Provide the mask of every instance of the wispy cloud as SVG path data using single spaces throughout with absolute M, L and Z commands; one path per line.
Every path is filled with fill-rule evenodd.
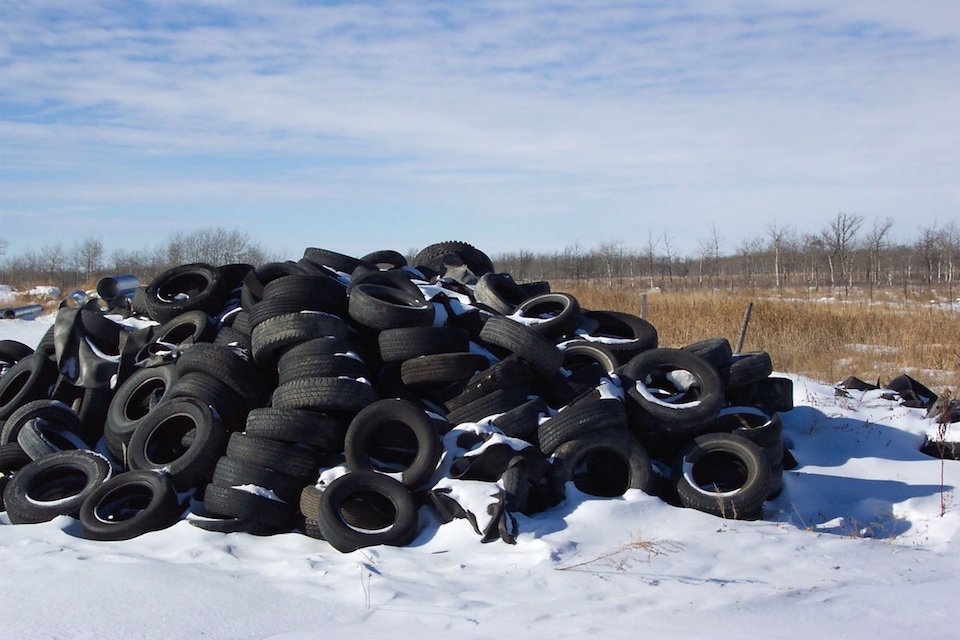
M 671 229 L 682 249 L 693 250 L 699 230 L 717 222 L 731 239 L 755 233 L 762 217 L 799 218 L 812 227 L 841 209 L 888 216 L 908 211 L 916 224 L 951 216 L 959 203 L 960 16 L 954 2 L 926 2 L 907 10 L 897 2 L 803 2 L 559 2 L 268 4 L 157 2 L 135 11 L 126 3 L 41 2 L 0 8 L 0 219 L 12 245 L 31 243 L 28 224 L 2 211 L 41 212 L 55 229 L 68 204 L 85 212 L 146 217 L 163 208 L 168 224 L 191 226 L 204 211 L 214 225 L 256 224 L 258 211 L 272 219 L 269 228 L 255 229 L 271 247 L 304 244 L 405 247 L 458 235 L 494 250 L 523 246 L 636 238 L 641 245 L 648 229 Z M 358 239 L 358 219 L 380 222 L 384 227 L 367 225 Z

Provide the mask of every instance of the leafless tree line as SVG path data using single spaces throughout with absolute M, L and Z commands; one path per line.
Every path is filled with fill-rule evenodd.
M 819 231 L 803 231 L 771 221 L 754 236 L 741 240 L 732 250 L 724 251 L 725 238 L 715 224 L 705 230 L 693 255 L 682 255 L 677 249 L 677 239 L 669 234 L 648 234 L 639 246 L 628 246 L 622 241 L 609 241 L 588 249 L 576 242 L 550 254 L 524 250 L 492 256 L 498 271 L 511 273 L 518 281 L 562 279 L 613 287 L 660 288 L 664 290 L 770 288 L 804 287 L 816 291 L 849 292 L 852 287 L 867 290 L 902 288 L 904 295 L 937 287 L 953 300 L 954 286 L 960 276 L 960 228 L 954 223 L 918 228 L 912 241 L 893 241 L 894 221 L 890 218 L 866 219 L 860 214 L 838 213 Z M 267 255 L 263 248 L 246 233 L 216 227 L 197 231 L 175 232 L 155 246 L 138 249 L 116 249 L 108 253 L 100 239 L 89 235 L 69 247 L 51 243 L 15 256 L 6 256 L 7 242 L 0 237 L 0 282 L 20 288 L 49 283 L 64 289 L 91 285 L 99 276 L 132 272 L 144 282 L 168 267 L 188 262 L 205 262 L 218 265 L 239 262 L 257 264 L 282 258 Z
M 7 243 L 0 238 L 0 282 L 21 288 L 42 284 L 58 286 L 61 290 L 90 286 L 102 276 L 128 273 L 136 275 L 145 282 L 164 269 L 183 263 L 202 262 L 217 265 L 239 262 L 259 264 L 268 260 L 262 247 L 247 234 L 238 231 L 219 228 L 210 228 L 197 231 L 171 233 L 165 240 L 153 247 L 145 247 L 139 250 L 122 248 L 107 252 L 102 241 L 95 236 L 88 236 L 79 240 L 71 246 L 53 243 L 13 256 L 5 256 Z
M 640 247 L 626 247 L 622 241 L 606 242 L 588 250 L 576 243 L 549 255 L 525 251 L 505 253 L 493 259 L 499 270 L 512 273 L 518 279 L 560 279 L 636 288 L 658 288 L 675 291 L 702 288 L 742 289 L 799 287 L 848 294 L 852 288 L 864 289 L 872 297 L 876 290 L 902 288 L 904 294 L 938 288 L 952 300 L 955 296 L 954 288 L 960 276 L 960 228 L 954 223 L 918 228 L 914 240 L 905 242 L 893 240 L 894 219 L 886 218 L 867 219 L 860 214 L 838 213 L 819 231 L 803 231 L 773 222 L 766 225 L 755 236 L 741 240 L 732 251 L 724 252 L 721 231 L 714 225 L 706 230 L 694 255 L 678 255 L 675 236 L 649 234 Z

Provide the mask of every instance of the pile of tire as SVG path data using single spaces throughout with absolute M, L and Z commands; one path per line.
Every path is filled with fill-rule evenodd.
M 656 328 L 641 318 L 621 312 L 582 309 L 572 294 L 552 292 L 547 282 L 516 283 L 482 252 L 463 241 L 427 246 L 409 265 L 401 254 L 385 249 L 359 258 L 308 247 L 300 260 L 256 265 L 182 264 L 159 275 L 133 297 L 129 323 L 87 308 L 76 317 L 83 338 L 98 356 L 119 364 L 109 385 L 79 386 L 52 328 L 35 351 L 12 341 L 0 342 L 0 473 L 4 508 L 11 523 L 43 522 L 62 515 L 78 518 L 85 537 L 100 540 L 127 539 L 183 520 L 208 530 L 266 535 L 294 530 L 323 539 L 342 552 L 376 544 L 406 545 L 418 535 L 420 508 L 465 513 L 437 488 L 439 479 L 478 480 L 497 485 L 506 513 L 534 514 L 560 504 L 570 484 L 590 496 L 616 496 L 634 488 L 725 518 L 760 518 L 763 502 L 780 492 L 784 460 L 779 412 L 792 409 L 791 381 L 773 376 L 767 353 L 733 354 L 726 339 L 714 338 L 676 349 L 659 347 Z M 452 434 L 477 450 L 457 457 L 443 445 Z

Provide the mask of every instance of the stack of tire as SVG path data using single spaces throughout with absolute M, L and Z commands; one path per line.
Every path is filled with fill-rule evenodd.
M 715 338 L 680 349 L 659 349 L 656 328 L 638 317 L 618 312 L 583 310 L 572 295 L 552 292 L 546 282 L 515 283 L 509 274 L 496 273 L 488 257 L 467 243 L 447 242 L 426 247 L 410 265 L 397 251 L 379 251 L 359 259 L 322 249 L 307 248 L 300 260 L 259 265 L 180 265 L 161 274 L 133 297 L 133 312 L 159 323 L 140 344 L 123 327 L 97 311 L 82 310 L 84 333 L 103 353 L 131 361 L 111 388 L 77 389 L 56 369 L 52 332 L 37 351 L 0 343 L 0 421 L 0 469 L 10 521 L 36 522 L 62 515 L 78 517 L 88 538 L 123 539 L 165 527 L 187 514 L 191 523 L 207 529 L 267 534 L 297 527 L 345 552 L 372 544 L 406 544 L 416 535 L 418 505 L 439 477 L 443 434 L 460 424 L 477 423 L 530 444 L 540 454 L 504 456 L 487 475 L 503 487 L 511 510 L 531 514 L 559 503 L 568 482 L 590 495 L 615 496 L 635 487 L 723 517 L 757 518 L 764 499 L 778 492 L 783 452 L 777 411 L 789 409 L 789 382 L 772 378 L 767 354 L 732 355 L 727 341 Z M 340 468 L 336 478 L 321 471 Z

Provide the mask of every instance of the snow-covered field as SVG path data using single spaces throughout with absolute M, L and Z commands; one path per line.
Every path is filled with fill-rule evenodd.
M 833 386 L 794 376 L 796 409 L 783 415 L 784 437 L 801 466 L 784 474 L 785 491 L 766 505 L 762 521 L 732 521 L 673 507 L 635 490 L 618 499 L 593 499 L 568 486 L 566 502 L 535 517 L 520 517 L 519 544 L 483 543 L 464 519 L 442 526 L 424 509 L 421 534 L 409 548 L 370 548 L 343 556 L 325 543 L 295 533 L 265 537 L 207 532 L 184 523 L 125 542 L 92 542 L 77 537 L 77 524 L 66 516 L 45 524 L 12 526 L 0 515 L 0 630 L 5 638 L 430 638 L 446 632 L 451 638 L 562 637 L 777 638 L 956 638 L 956 606 L 960 585 L 960 512 L 954 491 L 960 482 L 960 462 L 935 460 L 917 452 L 925 434 L 936 428 L 919 410 L 905 408 L 875 392 L 849 392 L 849 397 L 836 397 Z M 34 346 L 49 326 L 50 318 L 0 321 L 0 339 L 16 339 Z

